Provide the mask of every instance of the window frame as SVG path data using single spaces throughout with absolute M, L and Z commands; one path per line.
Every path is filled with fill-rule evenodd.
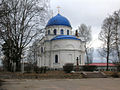
M 60 31 L 61 36 L 62 35 L 64 35 L 64 30 L 62 28 Z
M 42 46 L 41 49 L 41 53 L 45 52 L 44 51 Z
M 67 31 L 67 35 L 70 35 L 70 31 L 68 29 Z
M 55 58 L 55 63 L 58 63 L 58 55 L 56 53 Z
M 53 31 L 54 35 L 57 35 L 57 30 L 55 28 Z
M 50 35 L 50 30 L 48 30 L 48 35 Z

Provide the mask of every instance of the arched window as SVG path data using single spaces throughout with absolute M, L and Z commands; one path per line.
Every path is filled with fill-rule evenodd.
M 55 28 L 53 32 L 54 34 L 55 36 L 57 34 L 57 30 Z
M 50 35 L 50 30 L 48 30 L 48 35 Z
M 55 63 L 58 63 L 58 55 L 55 55 Z
M 65 34 L 64 33 L 63 29 L 61 29 L 61 35 Z
M 41 47 L 41 53 L 43 53 L 43 47 Z
M 67 30 L 67 35 L 69 35 L 69 30 Z

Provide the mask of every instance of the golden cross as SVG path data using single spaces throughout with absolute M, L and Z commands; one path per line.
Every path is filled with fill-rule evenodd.
M 60 7 L 58 5 L 57 9 L 58 7 L 58 13 L 60 13 Z

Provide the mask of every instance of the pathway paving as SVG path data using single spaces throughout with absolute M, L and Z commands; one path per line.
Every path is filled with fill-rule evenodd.
M 50 80 L 38 80 L 32 79 L 34 80 L 28 79 L 8 79 L 4 80 L 7 81 L 3 83 L 2 88 L 4 88 L 4 90 L 120 90 L 120 78 L 92 78 L 88 79 L 66 79 L 52 80 L 54 79 Z

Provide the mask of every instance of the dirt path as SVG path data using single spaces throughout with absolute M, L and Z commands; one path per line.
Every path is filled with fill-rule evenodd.
M 92 79 L 66 79 L 62 80 L 64 79 L 54 80 L 38 80 L 32 79 L 34 80 L 30 79 L 8 79 L 4 80 L 7 82 L 3 82 L 2 88 L 5 88 L 2 90 L 120 90 L 120 78 L 100 78 L 96 79 L 98 78 L 94 78 Z

